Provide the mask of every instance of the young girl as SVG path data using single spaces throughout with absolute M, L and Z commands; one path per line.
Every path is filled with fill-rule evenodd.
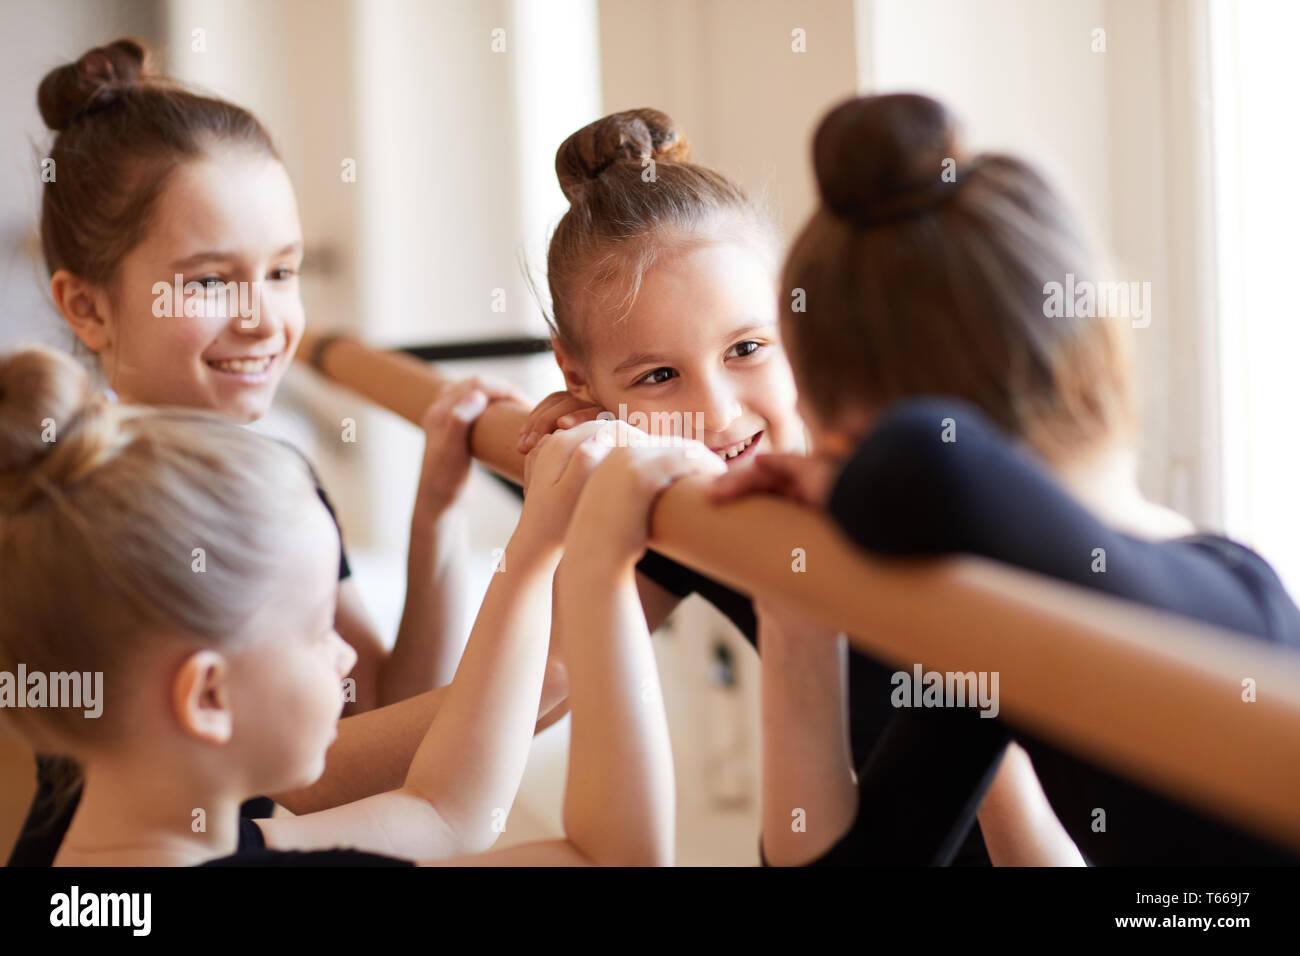
M 0 523 L 0 668 L 13 672 L 103 674 L 99 715 L 57 706 L 4 712 L 36 747 L 74 755 L 86 775 L 80 808 L 55 861 L 60 865 L 190 865 L 218 859 L 243 863 L 384 863 L 396 858 L 472 862 L 457 857 L 487 851 L 503 827 L 529 751 L 547 655 L 553 581 L 556 625 L 550 636 L 566 651 L 573 704 L 573 739 L 562 841 L 513 848 L 482 858 L 486 863 L 669 863 L 673 844 L 673 771 L 652 649 L 634 590 L 633 567 L 644 547 L 653 497 L 679 475 L 722 472 L 721 464 L 686 448 L 608 450 L 600 422 L 547 441 L 528 458 L 525 511 L 507 549 L 506 571 L 494 576 L 456 677 L 398 789 L 301 818 L 239 822 L 238 807 L 249 795 L 306 786 L 321 773 L 343 701 L 341 683 L 356 655 L 334 630 L 338 537 L 302 459 L 282 446 L 216 417 L 190 411 L 129 409 L 95 394 L 74 362 L 46 349 L 0 356 Z M 343 852 L 284 857 L 284 851 L 319 851 L 345 846 L 382 857 Z M 190 555 L 194 546 L 206 548 L 206 570 L 194 572 Z M 67 600 L 67 580 L 96 583 Z
M 860 546 L 882 555 L 904 556 L 973 553 L 1263 639 L 1300 647 L 1300 614 L 1270 567 L 1252 551 L 1218 536 L 1192 534 L 1188 521 L 1144 500 L 1136 485 L 1130 374 L 1114 316 L 1046 317 L 1046 283 L 1096 277 L 1073 221 L 1046 183 L 1022 161 L 1003 155 L 966 156 L 944 106 L 923 96 L 893 95 L 855 99 L 830 112 L 816 133 L 814 159 L 822 203 L 789 252 L 782 286 L 806 290 L 808 311 L 784 310 L 781 329 L 798 382 L 800 408 L 813 436 L 814 456 L 760 456 L 749 471 L 727 475 L 714 486 L 718 501 L 753 491 L 778 492 L 824 508 Z M 1022 730 L 1012 731 L 969 710 L 899 710 L 866 762 L 850 763 L 842 727 L 841 662 L 834 640 L 773 607 L 760 628 L 764 657 L 764 852 L 771 863 L 946 862 L 978 811 L 995 862 L 1058 863 L 1085 859 L 1098 864 L 1295 862 L 1289 854 L 1080 760 Z M 791 811 L 802 808 L 807 831 L 792 831 Z M 1008 815 L 1022 825 L 1002 830 Z
M 804 452 L 804 429 L 795 408 L 796 396 L 777 326 L 779 300 L 800 308 L 798 298 L 778 288 L 778 238 L 768 218 L 741 190 L 716 172 L 689 162 L 687 138 L 663 112 L 645 109 L 612 114 L 576 132 L 559 147 L 555 167 L 571 206 L 551 238 L 547 266 L 553 308 L 552 333 L 556 357 L 568 387 L 540 403 L 524 427 L 518 447 L 526 453 L 541 434 L 591 419 L 606 409 L 653 432 L 679 432 L 698 423 L 695 434 L 736 472 L 746 470 L 763 453 Z M 683 597 L 697 591 L 721 609 L 753 643 L 759 644 L 759 629 L 750 599 L 651 551 L 639 566 L 639 586 L 651 628 L 657 627 Z M 850 745 L 855 760 L 865 761 L 891 718 L 889 671 L 861 654 L 848 656 Z M 962 862 L 988 864 L 988 857 L 977 831 L 963 849 Z M 770 662 L 763 643 L 764 671 L 785 665 Z M 1003 814 L 1005 826 L 1016 827 L 1015 814 Z M 564 712 L 561 704 L 545 720 Z
M 221 100 L 194 94 L 148 72 L 142 47 L 121 39 L 50 72 L 39 86 L 41 116 L 56 134 L 50 153 L 57 174 L 42 188 L 41 235 L 54 303 L 81 343 L 95 355 L 109 386 L 123 402 L 205 408 L 237 422 L 250 422 L 265 414 L 303 333 L 304 318 L 297 277 L 302 258 L 302 236 L 293 189 L 265 129 L 245 110 Z M 426 456 L 412 519 L 406 605 L 393 650 L 387 652 L 364 610 L 344 556 L 339 559 L 338 630 L 356 653 L 347 711 L 355 713 L 415 697 L 404 710 L 375 722 L 363 735 L 344 728 L 340 761 L 310 794 L 279 794 L 294 810 L 305 811 L 349 799 L 331 781 L 363 778 L 365 751 L 386 728 L 416 745 L 437 703 L 429 690 L 449 683 L 463 645 L 464 560 L 459 560 L 462 517 L 454 506 L 469 469 L 466 439 L 471 422 L 490 400 L 521 397 L 516 389 L 473 379 L 429 412 Z M 10 862 L 41 865 L 51 860 L 76 801 L 51 820 L 49 806 L 68 769 L 41 757 L 38 795 Z

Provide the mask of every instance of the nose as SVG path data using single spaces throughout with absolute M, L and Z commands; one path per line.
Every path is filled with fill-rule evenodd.
M 358 656 L 356 650 L 335 632 L 334 639 L 337 643 L 337 649 L 336 664 L 340 678 L 345 677 L 351 672 L 357 662 Z
M 735 388 L 725 373 L 719 372 L 704 379 L 701 391 L 697 398 L 696 410 L 702 414 L 703 431 L 708 434 L 723 434 L 730 425 L 742 415 L 743 409 Z
M 274 307 L 274 297 L 266 295 L 264 283 L 260 281 L 240 283 L 240 293 L 238 306 L 231 318 L 231 327 L 238 335 L 256 340 L 262 340 L 272 338 L 281 334 L 283 327 L 283 321 Z

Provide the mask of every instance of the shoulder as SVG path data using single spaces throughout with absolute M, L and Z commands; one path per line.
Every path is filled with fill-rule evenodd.
M 1261 636 L 1300 648 L 1300 610 L 1271 564 L 1257 552 L 1245 545 L 1222 535 L 1207 533 L 1196 533 L 1172 540 L 1166 544 L 1196 551 L 1218 565 L 1250 595 L 1262 618 Z

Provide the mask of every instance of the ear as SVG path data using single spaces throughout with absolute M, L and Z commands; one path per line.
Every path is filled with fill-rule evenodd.
M 104 351 L 111 342 L 110 328 L 107 319 L 107 300 L 100 289 L 66 270 L 56 270 L 51 279 L 51 294 L 55 304 L 80 341 L 96 354 Z
M 230 741 L 233 731 L 233 711 L 229 684 L 231 669 L 225 657 L 215 651 L 201 650 L 192 654 L 183 661 L 173 682 L 173 709 L 185 732 L 198 739 L 223 746 Z
M 566 390 L 577 398 L 593 405 L 601 404 L 595 397 L 585 370 L 582 364 L 557 341 L 553 339 L 553 349 L 557 363 L 565 378 Z

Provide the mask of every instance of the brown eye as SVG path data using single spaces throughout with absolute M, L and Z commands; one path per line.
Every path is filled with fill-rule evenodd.
M 759 343 L 748 339 L 747 341 L 739 343 L 730 350 L 729 354 L 739 352 L 735 357 L 746 357 L 755 353 L 764 346 Z
M 652 370 L 638 380 L 635 384 L 649 384 L 653 385 L 657 384 L 661 384 L 677 376 L 676 370 L 666 367 L 661 367 Z

